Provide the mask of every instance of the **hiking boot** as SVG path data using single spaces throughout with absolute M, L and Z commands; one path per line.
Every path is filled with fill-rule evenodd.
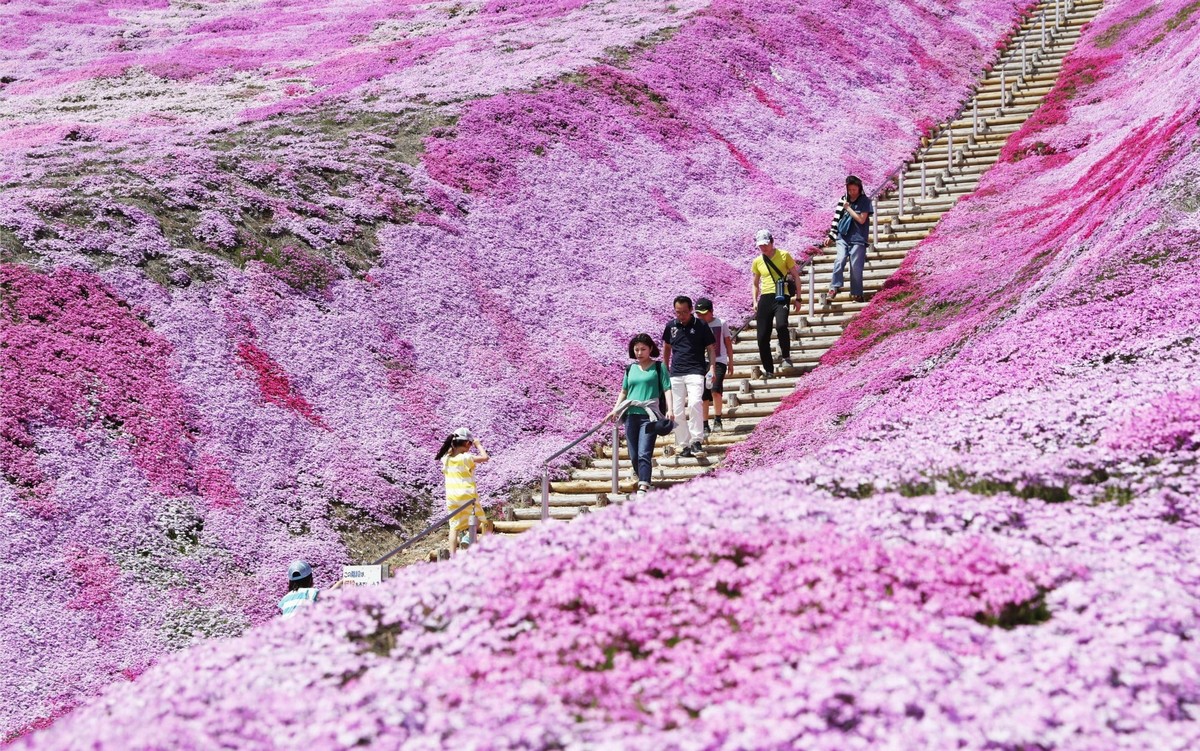
M 709 424 L 706 420 L 703 427 L 703 436 L 706 440 L 711 434 L 711 432 Z
M 691 452 L 691 456 L 699 458 L 706 456 L 706 453 L 701 442 L 699 441 L 695 441 L 690 448 Z
M 780 362 L 782 368 L 789 369 L 794 368 L 794 365 L 790 358 L 784 357 L 786 358 L 782 358 L 781 363 Z
M 694 456 L 694 452 L 692 446 L 685 446 L 678 452 L 678 456 L 682 458 L 690 458 Z M 698 443 L 695 445 L 699 445 Z
M 718 416 L 714 419 L 713 428 L 715 432 L 722 432 L 723 428 L 722 417 Z

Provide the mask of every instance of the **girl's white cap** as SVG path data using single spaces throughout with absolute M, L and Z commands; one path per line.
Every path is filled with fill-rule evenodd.
M 472 434 L 468 428 L 463 427 L 455 430 L 451 437 L 456 440 L 472 440 Z

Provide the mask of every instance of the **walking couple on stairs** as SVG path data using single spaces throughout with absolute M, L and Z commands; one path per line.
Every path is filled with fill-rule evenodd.
M 646 333 L 631 338 L 628 355 L 634 362 L 627 367 L 616 403 L 607 418 L 614 419 L 623 414 L 630 459 L 636 469 L 639 495 L 645 495 L 651 484 L 654 452 L 657 438 L 675 432 L 674 453 L 685 459 L 706 457 L 703 441 L 709 432 L 707 413 L 710 402 L 715 406 L 714 426 L 720 431 L 724 380 L 732 370 L 732 338 L 726 323 L 714 316 L 712 300 L 701 298 L 694 304 L 690 297 L 681 295 L 673 301 L 674 317 L 665 326 L 662 336 L 661 362 L 656 361 L 661 352 L 655 341 Z

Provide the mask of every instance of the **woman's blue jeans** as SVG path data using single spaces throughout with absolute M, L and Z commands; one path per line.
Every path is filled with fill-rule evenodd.
M 844 284 L 844 271 L 849 261 L 851 296 L 863 296 L 863 274 L 866 255 L 866 243 L 849 243 L 839 236 L 836 241 L 837 252 L 833 269 L 830 288 L 834 290 L 841 290 Z
M 624 419 L 624 426 L 630 459 L 636 469 L 638 478 L 640 483 L 650 483 L 652 474 L 652 462 L 657 436 L 648 430 L 652 420 L 648 415 L 627 413 Z

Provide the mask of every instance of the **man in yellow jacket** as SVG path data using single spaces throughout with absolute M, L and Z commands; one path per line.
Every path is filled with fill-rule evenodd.
M 781 354 L 780 368 L 787 369 L 794 368 L 790 358 L 790 334 L 788 324 L 788 304 L 800 284 L 797 263 L 787 251 L 775 247 L 772 234 L 766 228 L 756 232 L 755 241 L 759 254 L 751 264 L 753 305 L 756 313 L 757 339 L 763 372 L 766 377 L 774 377 L 774 364 L 770 343 L 772 323 L 778 335 Z M 800 302 L 798 298 L 794 301 L 795 312 L 800 313 Z

